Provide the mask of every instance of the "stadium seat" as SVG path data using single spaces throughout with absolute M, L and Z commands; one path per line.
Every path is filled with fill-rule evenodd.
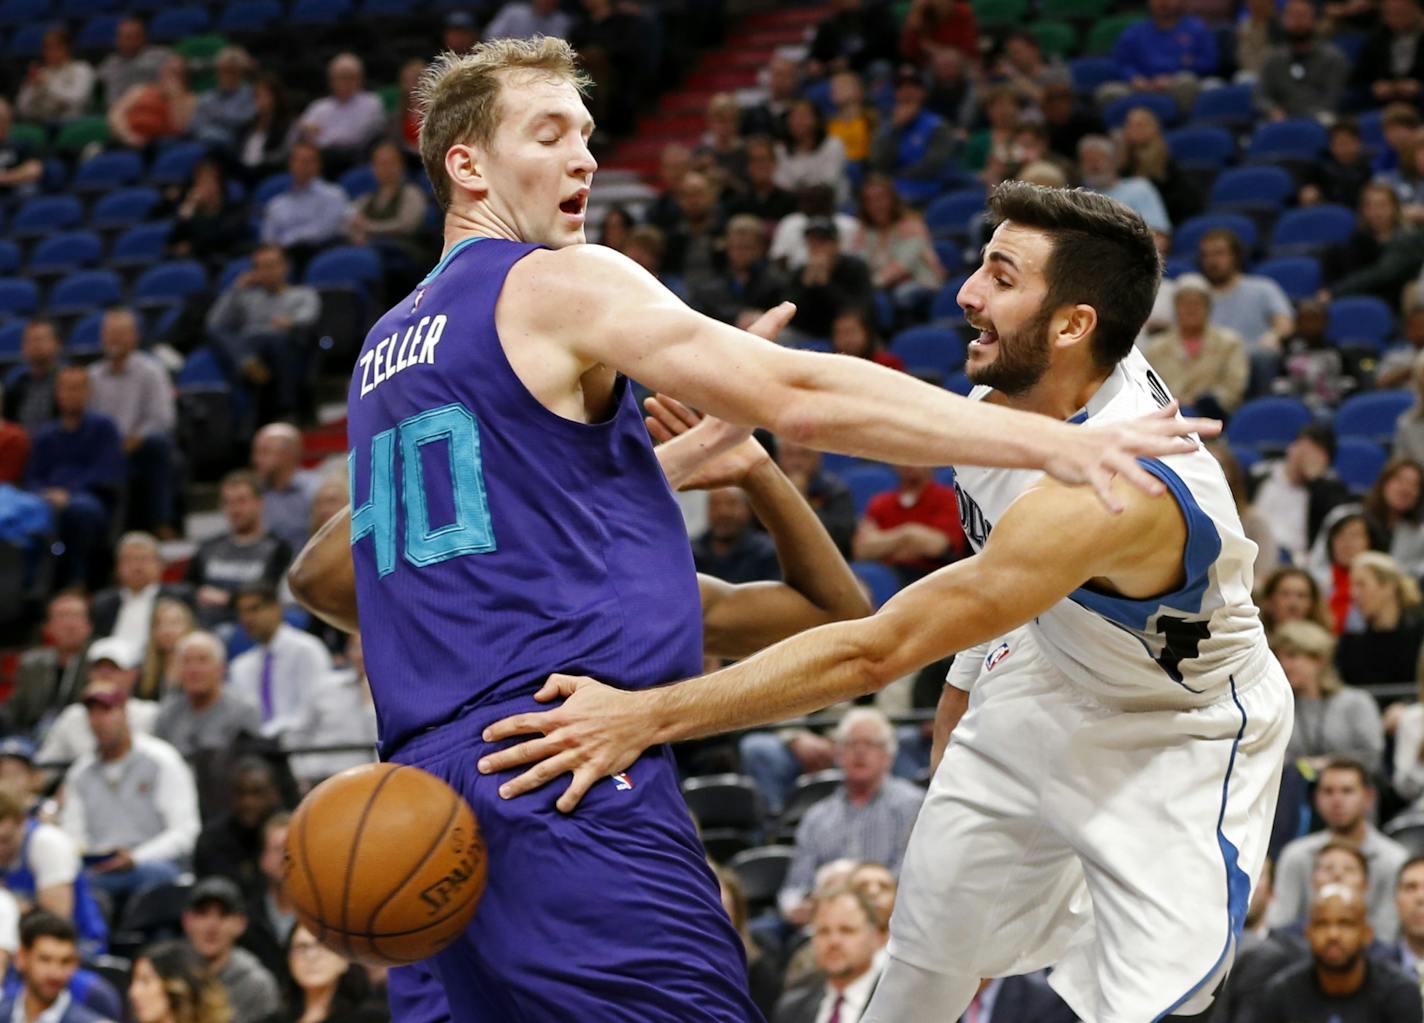
M 118 0 L 61 0 L 60 15 L 66 19 L 82 19 L 112 12 L 121 6 Z
M 260 211 L 269 201 L 288 189 L 291 183 L 291 175 L 286 172 L 279 172 L 264 179 L 259 183 L 252 195 L 252 204 L 255 211 Z
M 69 187 L 80 193 L 97 193 L 110 191 L 135 182 L 143 172 L 143 162 L 138 153 L 130 150 L 117 150 L 98 154 L 79 165 Z
M 1201 91 L 1196 97 L 1191 115 L 1192 126 L 1206 126 L 1211 125 L 1232 128 L 1245 128 L 1255 121 L 1254 90 L 1251 85 L 1229 85 Z
M 1345 56 L 1348 63 L 1352 66 L 1356 64 L 1368 36 L 1365 32 L 1337 32 L 1331 36 L 1329 41 Z
M 350 245 L 331 248 L 318 253 L 307 266 L 303 282 L 314 287 L 368 286 L 379 284 L 382 274 L 380 259 L 371 247 Z
M 269 28 L 283 16 L 282 4 L 276 0 L 237 0 L 225 7 L 218 19 L 217 30 L 223 33 L 235 35 L 250 34 L 261 32 Z
M 140 224 L 128 229 L 115 240 L 109 259 L 109 265 L 116 268 L 129 269 L 144 267 L 160 262 L 164 257 L 171 226 L 170 220 Z
M 1110 102 L 1103 111 L 1103 120 L 1110 129 L 1120 128 L 1131 110 L 1138 107 L 1145 107 L 1153 113 L 1164 127 L 1169 127 L 1177 122 L 1180 116 L 1180 112 L 1176 102 L 1172 97 L 1162 93 L 1134 93 Z
M 155 159 L 147 180 L 156 186 L 173 185 L 180 185 L 187 182 L 196 166 L 207 154 L 207 148 L 200 143 L 178 142 L 161 151 Z
M 1120 35 L 1128 28 L 1137 23 L 1146 20 L 1140 13 L 1127 13 L 1125 14 L 1111 15 L 1096 22 L 1089 33 L 1086 42 L 1086 52 L 1092 55 L 1110 55 Z
M 1101 19 L 1109 7 L 1108 0 L 1044 0 L 1039 9 L 1039 15 L 1043 18 L 1064 21 L 1093 21 Z
M 899 591 L 901 587 L 900 579 L 893 569 L 878 561 L 855 561 L 851 566 L 856 575 L 870 591 L 872 602 L 877 608 L 881 606 Z
M 1366 492 L 1374 483 L 1387 460 L 1387 450 L 1375 441 L 1354 437 L 1339 439 L 1333 466 L 1341 481 L 1356 492 Z
M 44 35 L 50 25 L 44 21 L 21 24 L 8 41 L 5 47 L 5 53 L 8 58 L 20 61 L 27 61 L 39 58 Z
M 107 145 L 111 140 L 110 130 L 106 118 L 101 117 L 81 117 L 65 122 L 56 135 L 53 145 L 57 151 L 67 154 L 74 154 L 92 145 Z
M 9 140 L 14 143 L 27 145 L 38 154 L 43 152 L 48 147 L 48 134 L 43 126 L 37 124 L 22 122 L 13 122 L 11 128 Z
M 745 850 L 732 858 L 728 865 L 740 881 L 750 909 L 754 911 L 770 908 L 775 905 L 778 893 L 784 884 L 795 855 L 795 847 L 788 845 L 772 845 Z
M 34 275 L 58 275 L 98 264 L 103 255 L 103 245 L 97 234 L 89 231 L 70 231 L 49 236 L 38 242 L 31 253 L 27 272 Z
M 116 39 L 119 16 L 111 14 L 102 14 L 89 18 L 74 37 L 74 49 L 81 51 L 105 51 L 113 48 Z
M 83 216 L 83 206 L 76 197 L 67 195 L 34 196 L 24 201 L 14 215 L 9 228 L 11 238 L 35 238 L 73 227 L 79 223 Z
M 100 339 L 103 311 L 96 311 L 83 316 L 71 329 L 65 343 L 65 351 L 70 357 L 85 358 L 96 356 L 101 352 Z
M 39 303 L 39 289 L 35 281 L 25 278 L 0 278 L 0 315 L 27 316 L 35 311 Z
M 898 334 L 891 340 L 889 348 L 891 352 L 901 358 L 910 372 L 916 375 L 942 381 L 949 373 L 963 367 L 966 355 L 964 343 L 957 332 L 951 329 L 931 326 L 920 326 L 906 329 Z
M 1108 57 L 1090 56 L 1075 59 L 1069 62 L 1069 69 L 1075 90 L 1081 93 L 1091 93 L 1104 84 L 1122 80 L 1122 74 L 1115 61 Z
M 898 475 L 888 466 L 874 463 L 846 470 L 840 475 L 851 491 L 857 516 L 863 515 L 867 505 L 872 497 L 879 493 L 896 489 L 899 484 Z
M 219 277 L 217 289 L 219 294 L 229 289 L 240 275 L 252 269 L 252 261 L 250 257 L 243 256 L 229 261 L 224 267 Z
M 1300 399 L 1288 397 L 1264 397 L 1250 400 L 1240 406 L 1230 421 L 1228 432 L 1230 443 L 1234 446 L 1241 445 L 1267 450 L 1283 450 L 1313 418 L 1309 409 Z
M 1258 237 L 1258 230 L 1254 221 L 1244 215 L 1228 213 L 1211 213 L 1191 218 L 1181 224 L 1173 235 L 1171 251 L 1173 256 L 1196 258 L 1200 238 L 1210 230 L 1217 228 L 1226 228 L 1234 232 L 1248 252 L 1254 250 Z
M 315 25 L 329 25 L 347 18 L 352 14 L 351 0 L 297 0 L 286 22 L 292 26 Z
M 415 8 L 415 0 L 364 0 L 362 7 L 362 15 L 369 17 L 405 17 L 411 15 Z
M 956 300 L 959 292 L 971 274 L 963 273 L 948 281 L 936 294 L 933 300 L 930 312 L 931 320 L 938 324 L 964 324 L 963 311 Z
M 201 264 L 194 260 L 176 260 L 156 265 L 143 273 L 135 284 L 133 291 L 135 305 L 166 304 L 180 302 L 189 296 L 205 291 L 208 286 L 207 275 Z
M 1061 21 L 1036 21 L 1029 26 L 1029 30 L 1038 43 L 1045 57 L 1061 59 L 1071 55 L 1075 47 L 1077 34 L 1071 26 Z
M 1294 256 L 1269 259 L 1255 266 L 1250 272 L 1273 279 L 1294 302 L 1313 296 L 1320 290 L 1322 278 L 1319 261 L 1309 256 Z
M 50 0 L 3 0 L 0 4 L 0 29 L 31 24 L 43 24 L 47 22 L 50 11 Z
M 1198 271 L 1197 259 L 1195 255 L 1190 256 L 1180 256 L 1168 258 L 1163 264 L 1163 279 L 1174 279 L 1185 273 L 1193 273 Z
M 0 326 L 0 365 L 13 363 L 19 359 L 23 335 L 28 321 L 21 319 L 12 319 Z
M 951 374 L 945 381 L 945 389 L 962 396 L 967 396 L 974 387 L 966 372 L 960 371 Z
M 362 165 L 353 168 L 342 175 L 338 182 L 340 186 L 352 200 L 375 191 L 377 187 L 377 182 L 369 166 Z
M 949 192 L 934 199 L 925 211 L 925 223 L 932 236 L 939 238 L 949 238 L 964 239 L 968 234 L 970 219 L 986 210 L 986 191 L 982 188 L 968 188 Z
M 1028 7 L 1028 0 L 972 0 L 971 6 L 973 7 L 977 24 L 983 28 L 1000 29 L 1016 25 L 1025 20 Z
M 1390 444 L 1394 439 L 1398 418 L 1415 403 L 1415 395 L 1410 388 L 1360 393 L 1347 398 L 1336 412 L 1333 423 L 1337 436 L 1342 439 L 1349 437 L 1368 440 L 1378 444 Z
M 1243 473 L 1249 473 L 1252 467 L 1259 463 L 1263 457 L 1260 451 L 1254 448 L 1231 444 L 1229 448 L 1239 467 Z
M 224 35 L 209 32 L 180 39 L 173 47 L 175 53 L 192 63 L 204 65 L 211 61 L 229 42 Z M 161 0 L 148 0 L 146 2 L 161 3 Z
M 1357 218 L 1352 211 L 1341 205 L 1323 204 L 1286 211 L 1276 223 L 1271 234 L 1270 249 L 1273 256 L 1303 255 L 1318 255 L 1329 246 L 1346 242 L 1355 229 Z
M 56 283 L 50 294 L 46 310 L 52 316 L 72 316 L 121 303 L 123 298 L 122 281 L 114 271 L 105 269 L 79 271 L 63 278 Z
M 193 36 L 207 31 L 212 23 L 208 11 L 200 7 L 173 7 L 162 10 L 154 16 L 148 26 L 148 35 L 155 43 L 171 43 L 188 36 Z
M 1277 166 L 1248 166 L 1225 169 L 1215 181 L 1210 192 L 1209 201 L 1213 211 L 1235 208 L 1279 210 L 1295 191 L 1294 180 L 1288 172 Z
M 21 250 L 18 244 L 12 241 L 0 239 L 0 275 L 9 275 L 18 271 L 21 264 Z
M 730 773 L 689 778 L 682 783 L 682 793 L 700 826 L 707 828 L 733 828 L 751 831 L 760 830 L 764 822 L 764 812 L 762 796 L 753 779 L 744 775 Z
M 1236 155 L 1236 143 L 1230 132 L 1220 127 L 1192 125 L 1174 130 L 1166 134 L 1166 140 L 1173 159 L 1183 167 L 1202 167 L 1221 168 Z
M 159 194 L 155 189 L 143 186 L 121 189 L 104 196 L 97 201 L 89 219 L 89 226 L 98 230 L 116 230 L 129 227 L 145 220 L 160 200 Z
M 1394 315 L 1389 305 L 1378 297 L 1370 296 L 1345 296 L 1333 300 L 1330 304 L 1327 337 L 1338 344 L 1356 344 L 1381 349 L 1394 333 Z
M 200 347 L 188 355 L 176 378 L 176 384 L 181 389 L 227 386 L 227 380 L 217 359 L 207 347 Z
M 1375 109 L 1358 115 L 1357 123 L 1361 133 L 1361 139 L 1365 148 L 1377 151 L 1381 151 L 1387 146 L 1382 127 L 1383 113 L 1382 109 Z
M 961 248 L 951 240 L 939 239 L 932 242 L 935 253 L 946 273 L 955 274 L 961 271 L 963 266 L 963 254 Z
M 1253 134 L 1247 150 L 1247 159 L 1259 161 L 1270 161 L 1286 159 L 1310 161 L 1315 159 L 1325 149 L 1327 141 L 1327 130 L 1317 121 L 1310 119 L 1290 119 L 1281 121 L 1262 123 Z
M 160 933 L 176 933 L 180 931 L 182 914 L 192 889 L 192 881 L 164 884 L 141 891 L 128 900 L 118 924 L 111 934 L 111 949 L 134 951 Z

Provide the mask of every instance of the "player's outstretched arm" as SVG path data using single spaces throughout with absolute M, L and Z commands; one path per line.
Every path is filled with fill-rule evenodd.
M 355 578 L 350 543 L 351 510 L 349 504 L 323 525 L 308 541 L 290 567 L 287 579 L 290 590 L 299 604 L 326 622 L 348 633 L 354 633 L 359 629 Z
M 1186 528 L 1175 503 L 1168 497 L 1149 497 L 1118 483 L 1125 514 L 1113 517 L 1086 491 L 1045 484 L 1025 494 L 1001 517 L 981 554 L 942 569 L 903 590 L 870 619 L 831 624 L 797 635 L 729 668 L 688 681 L 641 692 L 617 690 L 590 679 L 553 676 L 537 696 L 544 701 L 567 697 L 554 711 L 515 715 L 485 729 L 486 742 L 533 734 L 541 735 L 481 759 L 480 770 L 489 773 L 532 763 L 530 770 L 500 786 L 506 798 L 535 789 L 568 772 L 575 778 L 557 804 L 567 813 L 597 779 L 624 769 L 648 746 L 780 721 L 878 690 L 893 680 L 945 656 L 1000 635 L 1028 621 L 1094 578 L 1122 579 L 1128 593 L 1169 590 L 1179 572 Z
M 1218 422 L 1175 418 L 1175 409 L 1122 426 L 1085 430 L 1037 416 L 972 401 L 863 360 L 801 352 L 766 344 L 737 329 L 693 311 L 632 260 L 601 246 L 573 246 L 557 251 L 537 252 L 516 264 L 500 300 L 500 316 L 529 333 L 555 340 L 584 366 L 609 365 L 651 387 L 737 424 L 764 426 L 807 446 L 902 464 L 939 465 L 956 463 L 1043 469 L 1068 484 L 1090 484 L 1110 509 L 1120 508 L 1109 484 L 1118 473 L 1148 493 L 1160 493 L 1160 484 L 1136 464 L 1136 456 L 1155 456 L 1191 450 L 1186 432 L 1217 433 Z

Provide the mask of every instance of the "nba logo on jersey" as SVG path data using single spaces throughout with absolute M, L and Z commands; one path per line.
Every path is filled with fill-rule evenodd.
M 1009 655 L 1010 649 L 1008 643 L 1002 643 L 988 654 L 985 660 L 985 671 L 991 671 Z
M 626 791 L 631 790 L 635 787 L 633 782 L 626 772 L 621 772 L 610 776 L 614 780 L 617 791 Z

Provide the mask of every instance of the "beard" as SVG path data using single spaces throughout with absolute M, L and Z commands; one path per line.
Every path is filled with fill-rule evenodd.
M 1047 328 L 1052 316 L 1051 310 L 1040 310 L 1030 321 L 1011 333 L 1000 333 L 996 342 L 997 354 L 992 362 L 979 368 L 965 368 L 972 383 L 991 387 L 1010 397 L 1022 395 L 1038 383 L 1050 368 L 1051 352 L 1047 337 Z

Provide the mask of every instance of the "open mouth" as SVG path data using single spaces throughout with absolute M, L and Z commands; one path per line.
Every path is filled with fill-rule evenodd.
M 1000 339 L 998 333 L 990 328 L 980 327 L 980 334 L 970 343 L 975 345 L 986 346 L 994 344 Z
M 561 212 L 573 216 L 582 216 L 586 208 L 588 195 L 588 191 L 585 189 L 562 201 L 559 206 Z

